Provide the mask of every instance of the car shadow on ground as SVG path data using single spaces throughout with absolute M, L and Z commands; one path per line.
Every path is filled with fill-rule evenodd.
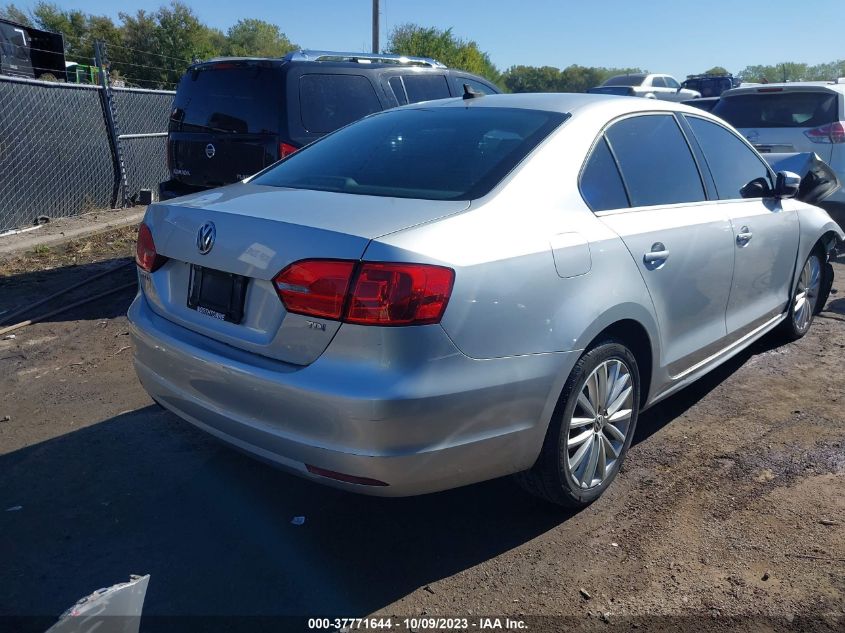
M 513 549 L 566 522 L 573 515 L 525 495 L 507 478 L 442 493 L 407 499 L 383 499 L 351 495 L 296 478 L 227 448 L 157 406 L 149 406 L 0 457 L 0 510 L 21 505 L 20 509 L 0 512 L 0 586 L 5 587 L 0 615 L 43 616 L 16 621 L 16 629 L 43 631 L 58 614 L 90 590 L 128 579 L 129 573 L 152 574 L 144 612 L 148 616 L 210 614 L 361 616 L 374 612 L 418 589 L 458 573 Z M 688 409 L 753 356 L 775 346 L 764 340 L 688 388 L 641 415 L 635 442 L 643 442 Z M 302 525 L 293 524 L 294 517 L 305 517 Z
M 14 274 L 0 278 L 0 328 L 41 315 L 122 286 L 132 284 L 138 278 L 131 258 L 115 258 L 93 263 L 57 267 L 52 269 Z M 129 288 L 46 318 L 45 322 L 51 322 L 83 319 L 88 320 L 105 319 L 125 315 L 135 291 Z M 11 316 L 19 310 L 86 280 L 91 282 L 56 297 L 46 303 L 27 310 L 17 316 Z M 102 273 L 107 273 L 95 279 L 91 279 Z

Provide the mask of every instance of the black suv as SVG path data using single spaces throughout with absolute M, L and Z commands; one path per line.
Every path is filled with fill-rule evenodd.
M 172 179 L 159 185 L 159 199 L 163 200 L 235 182 L 255 173 L 318 138 L 366 115 L 400 105 L 463 95 L 465 84 L 474 92 L 488 94 L 501 92 L 496 86 L 481 77 L 447 67 L 431 59 L 393 55 L 376 55 L 314 51 L 300 51 L 279 59 L 253 58 L 220 58 L 190 66 L 178 86 L 168 128 L 167 157 Z

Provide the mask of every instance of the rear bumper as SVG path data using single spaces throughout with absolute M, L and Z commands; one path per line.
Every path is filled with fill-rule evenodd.
M 137 372 L 143 386 L 156 401 L 189 422 L 233 446 L 294 473 L 336 487 L 379 496 L 405 496 L 452 488 L 528 469 L 539 454 L 547 424 L 547 408 L 557 377 L 577 360 L 576 352 L 534 355 L 482 361 L 470 359 L 456 349 L 440 326 L 405 328 L 371 328 L 343 325 L 321 358 L 307 366 L 291 365 L 240 351 L 191 332 L 155 314 L 140 294 L 129 309 Z M 310 473 L 305 465 L 384 482 L 386 487 L 346 483 Z M 369 336 L 373 352 L 362 360 L 361 344 Z

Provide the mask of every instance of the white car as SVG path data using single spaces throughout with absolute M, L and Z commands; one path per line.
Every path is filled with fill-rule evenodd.
M 732 125 L 762 153 L 778 153 L 811 152 L 817 154 L 836 174 L 840 182 L 845 182 L 845 83 L 837 82 L 803 82 L 768 84 L 760 84 L 737 88 L 724 92 L 712 112 Z M 840 187 L 825 202 L 845 206 L 845 193 Z
M 675 78 L 669 75 L 660 74 L 632 73 L 612 77 L 604 82 L 600 87 L 588 91 L 592 93 L 602 93 L 619 94 L 678 102 L 701 97 L 700 92 L 684 88 L 680 84 Z

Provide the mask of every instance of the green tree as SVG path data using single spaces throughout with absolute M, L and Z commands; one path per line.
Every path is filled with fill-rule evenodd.
M 34 26 L 34 25 L 29 15 L 24 11 L 20 9 L 14 4 L 9 4 L 4 7 L 0 7 L 0 19 L 8 20 L 29 26 Z
M 443 30 L 432 27 L 423 27 L 413 24 L 405 24 L 393 28 L 385 48 L 388 53 L 428 57 L 434 58 L 450 67 L 463 70 L 480 75 L 496 83 L 501 80 L 501 75 L 487 53 L 480 50 L 476 42 L 464 40 L 453 35 L 451 28 Z
M 291 42 L 278 26 L 258 19 L 242 19 L 228 29 L 225 42 L 225 54 L 235 56 L 281 57 L 292 50 L 296 49 L 296 45 Z
M 704 72 L 705 75 L 725 75 L 730 74 L 726 68 L 719 66 L 715 66 Z
M 509 91 L 514 93 L 535 92 L 558 92 L 562 72 L 557 68 L 550 66 L 537 67 L 533 66 L 517 65 L 509 68 L 502 75 L 502 82 Z

